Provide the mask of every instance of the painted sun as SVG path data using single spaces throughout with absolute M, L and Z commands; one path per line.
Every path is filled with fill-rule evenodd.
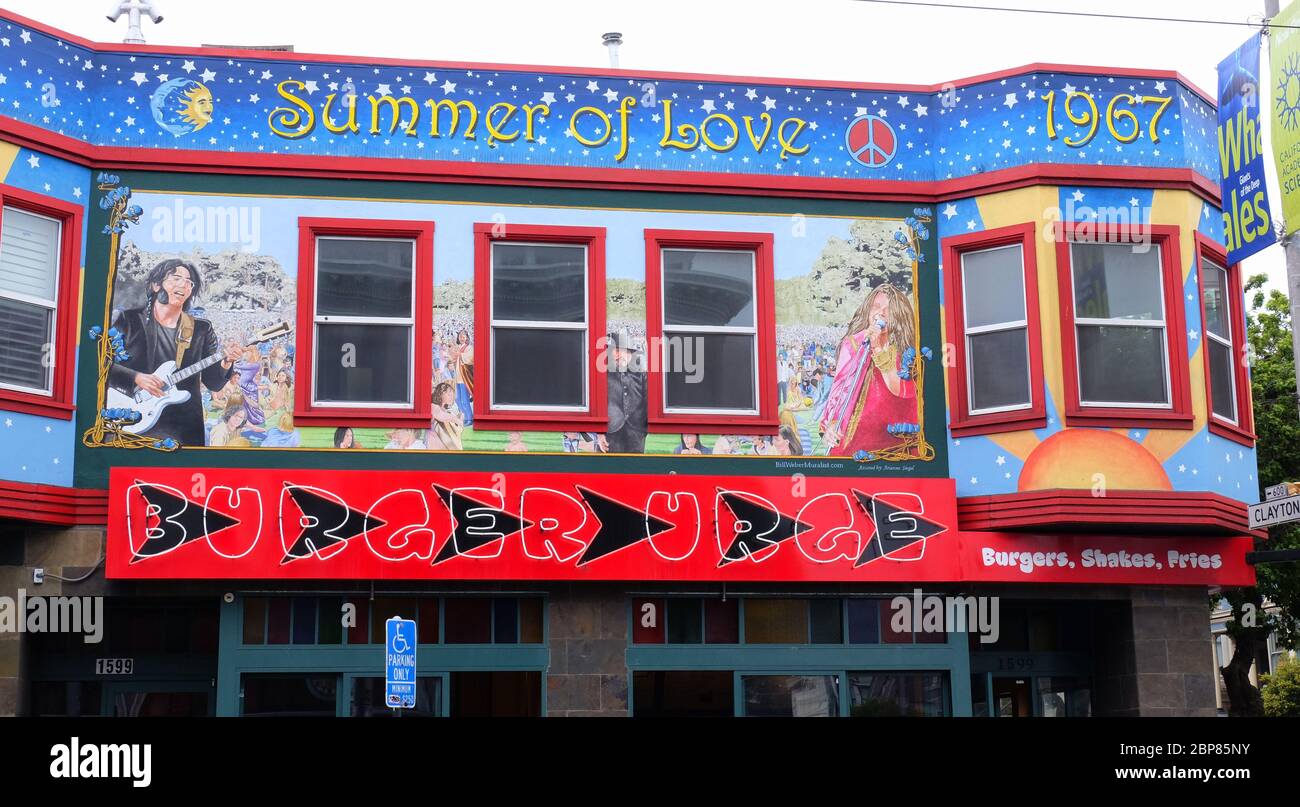
M 210 91 L 202 85 L 197 85 L 184 93 L 180 111 L 181 118 L 193 126 L 195 131 L 199 130 L 211 122 L 213 111 L 213 99 Z

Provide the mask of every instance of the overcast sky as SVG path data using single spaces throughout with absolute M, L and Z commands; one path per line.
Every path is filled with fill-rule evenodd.
M 896 6 L 850 0 L 792 0 L 611 2 L 595 0 L 493 0 L 422 2 L 391 0 L 263 0 L 259 3 L 158 0 L 164 22 L 144 25 L 145 38 L 152 44 L 292 45 L 298 51 L 347 55 L 568 66 L 608 66 L 600 35 L 607 31 L 623 32 L 622 68 L 814 79 L 932 84 L 1033 62 L 1178 70 L 1213 97 L 1217 63 L 1252 33 L 1244 26 L 1079 18 L 1037 14 Z M 1062 0 L 1058 2 L 988 1 L 989 5 L 1258 23 L 1263 11 L 1263 0 Z M 114 24 L 105 19 L 111 0 L 0 0 L 7 9 L 95 41 L 119 42 L 125 34 L 125 18 Z M 1247 272 L 1268 271 L 1275 287 L 1285 289 L 1282 247 L 1273 246 L 1246 261 Z M 1281 211 L 1269 162 L 1273 211 Z

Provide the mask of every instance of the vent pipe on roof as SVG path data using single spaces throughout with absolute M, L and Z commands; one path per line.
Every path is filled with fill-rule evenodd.
M 615 32 L 609 32 L 602 35 L 602 42 L 607 47 L 609 56 L 610 67 L 615 68 L 619 68 L 619 48 L 623 41 L 621 33 Z
M 141 26 L 141 13 L 146 14 L 154 24 L 162 23 L 163 18 L 156 9 L 154 3 L 149 0 L 124 0 L 120 2 L 115 2 L 106 18 L 112 22 L 116 22 L 122 14 L 126 14 L 128 19 L 128 28 L 127 35 L 123 42 L 127 44 L 145 44 Z

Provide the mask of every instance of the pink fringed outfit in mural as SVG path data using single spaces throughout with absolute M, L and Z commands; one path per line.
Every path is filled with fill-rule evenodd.
M 917 406 L 915 384 L 909 380 L 900 380 L 899 395 L 891 392 L 882 373 L 871 360 L 872 351 L 865 329 L 840 342 L 835 374 L 820 423 L 824 429 L 830 424 L 840 436 L 839 442 L 827 452 L 836 456 L 852 456 L 856 451 L 863 450 L 870 452 L 897 445 L 900 441 L 885 430 L 890 423 L 917 423 Z M 900 356 L 895 358 L 895 369 L 902 363 Z

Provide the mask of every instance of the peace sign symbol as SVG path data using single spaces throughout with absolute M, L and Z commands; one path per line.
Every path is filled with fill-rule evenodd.
M 891 162 L 897 151 L 897 139 L 894 131 L 887 121 L 878 116 L 867 114 L 858 117 L 851 121 L 846 131 L 846 148 L 853 159 L 863 165 L 873 169 L 883 167 Z

